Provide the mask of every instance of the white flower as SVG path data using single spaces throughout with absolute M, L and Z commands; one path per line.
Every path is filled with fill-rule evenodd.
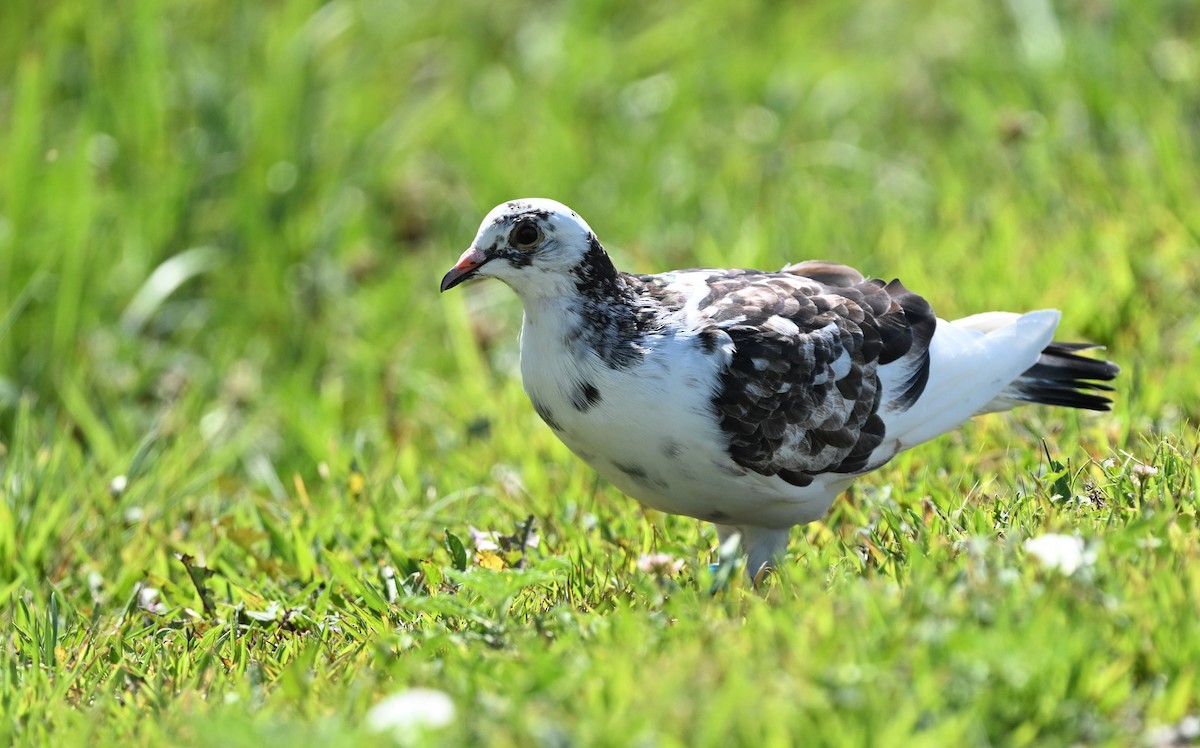
M 141 583 L 136 583 L 135 590 L 137 595 L 138 607 L 148 612 L 158 615 L 164 615 L 167 611 L 167 607 L 159 598 L 159 590 L 145 585 Z
M 456 713 L 455 705 L 447 694 L 439 690 L 423 688 L 413 688 L 387 696 L 372 707 L 366 715 L 366 726 L 372 732 L 378 733 L 389 732 L 397 741 L 406 742 L 424 731 L 446 727 L 454 721 Z
M 498 551 L 500 547 L 497 541 L 499 533 L 493 532 L 484 532 L 470 525 L 468 529 L 475 551 Z
M 659 576 L 673 576 L 681 571 L 686 563 L 682 560 L 665 553 L 657 553 L 653 554 L 645 554 L 639 557 L 637 564 L 638 569 L 644 573 Z
M 536 532 L 531 531 L 526 535 L 522 530 L 510 535 L 494 531 L 484 531 L 469 525 L 468 531 L 475 551 L 490 551 L 494 552 L 501 551 L 519 550 L 523 539 L 526 548 L 539 548 L 540 538 Z
M 1200 735 L 1200 717 L 1193 715 L 1188 715 L 1175 725 L 1158 727 L 1149 731 L 1146 743 L 1154 748 L 1172 748 L 1176 746 L 1192 745 Z
M 1071 575 L 1079 570 L 1091 567 L 1096 559 L 1096 549 L 1092 546 L 1087 545 L 1081 537 L 1073 535 L 1055 534 L 1051 533 L 1028 539 L 1024 543 L 1025 550 L 1048 568 L 1056 570 L 1066 575 Z

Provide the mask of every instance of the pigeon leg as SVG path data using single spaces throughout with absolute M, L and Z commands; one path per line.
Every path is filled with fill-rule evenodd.
M 786 550 L 791 528 L 768 528 L 745 526 L 740 529 L 742 536 L 742 545 L 747 557 L 746 571 L 756 586 L 769 570 L 774 568 Z
M 734 535 L 739 535 L 741 548 L 747 559 L 746 572 L 755 586 L 785 553 L 790 533 L 790 528 L 766 528 L 750 526 L 737 526 L 716 524 L 716 528 L 721 544 L 721 562 L 725 563 L 726 546 Z

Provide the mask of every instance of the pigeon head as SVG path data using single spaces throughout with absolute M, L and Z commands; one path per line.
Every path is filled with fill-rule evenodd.
M 473 278 L 493 277 L 503 281 L 523 297 L 530 297 L 559 294 L 574 286 L 573 272 L 584 263 L 591 250 L 600 246 L 587 223 L 567 206 L 549 199 L 530 198 L 506 202 L 493 209 L 483 220 L 474 241 L 442 279 L 440 290 L 445 291 Z

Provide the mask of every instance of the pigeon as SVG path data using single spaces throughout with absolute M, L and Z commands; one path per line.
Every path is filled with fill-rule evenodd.
M 723 548 L 737 534 L 751 579 L 776 565 L 786 549 L 790 528 L 819 519 L 855 478 L 881 467 L 897 454 L 950 431 L 977 415 L 1031 403 L 1106 411 L 1118 365 L 1078 354 L 1096 346 L 1052 341 L 1061 314 L 1053 308 L 1025 313 L 986 312 L 950 322 L 937 317 L 928 302 L 896 280 L 884 282 L 837 263 L 807 260 L 773 272 L 748 269 L 690 269 L 643 275 L 618 271 L 596 235 L 579 214 L 555 200 L 532 198 L 504 202 L 485 216 L 473 242 L 441 280 L 442 293 L 471 279 L 496 278 L 511 287 L 524 307 L 519 361 L 524 389 L 540 418 L 573 453 L 644 507 L 714 523 Z

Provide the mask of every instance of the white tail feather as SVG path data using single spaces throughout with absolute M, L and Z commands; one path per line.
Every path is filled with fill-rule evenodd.
M 899 440 L 899 449 L 906 449 L 934 438 L 955 428 L 974 415 L 1010 407 L 1016 403 L 1001 397 L 1004 391 L 1035 363 L 1052 338 L 1061 316 L 1057 310 L 1040 310 L 1021 315 L 1003 312 L 979 314 L 951 322 L 939 319 L 930 348 L 930 369 L 928 381 L 920 398 L 905 412 L 884 418 L 889 439 Z M 885 389 L 890 384 L 883 374 Z

